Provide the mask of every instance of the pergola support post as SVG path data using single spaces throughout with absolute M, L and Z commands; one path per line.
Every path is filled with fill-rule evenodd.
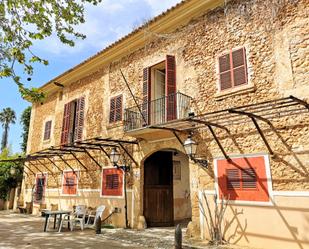
M 228 156 L 219 140 L 214 131 L 212 127 L 210 126 L 212 125 L 206 125 L 210 131 L 212 135 L 220 149 L 222 153 L 227 160 L 230 160 L 229 156 Z
M 138 165 L 138 164 L 133 157 L 128 151 L 121 143 L 120 141 L 119 144 L 119 145 L 123 150 L 129 157 L 134 163 L 137 167 Z
M 38 158 L 37 160 L 40 164 L 42 166 L 53 175 L 55 174 L 46 166 L 44 165 L 46 164 L 42 163 Z
M 74 158 L 77 162 L 78 161 L 79 164 L 87 171 L 88 171 L 87 167 L 80 161 L 74 153 L 75 152 L 70 151 L 70 153 Z
M 87 150 L 88 149 L 84 149 L 84 151 L 95 163 L 101 170 L 102 168 L 102 167 L 99 163 Z
M 47 159 L 59 170 L 62 174 L 63 172 L 63 170 L 62 170 L 57 166 L 55 162 L 53 162 L 48 156 Z
M 262 139 L 268 150 L 271 155 L 274 155 L 274 153 L 265 137 L 255 118 L 251 117 L 251 119 L 255 126 Z
M 64 159 L 60 154 L 57 154 L 58 157 L 72 170 L 74 174 L 76 173 L 73 167 L 65 160 Z
M 30 164 L 35 168 L 42 174 L 44 174 L 37 166 L 30 161 L 28 161 L 29 163 Z

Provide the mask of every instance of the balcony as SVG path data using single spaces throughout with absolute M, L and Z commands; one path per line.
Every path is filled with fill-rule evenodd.
M 189 112 L 192 98 L 190 96 L 177 92 L 178 93 L 171 94 L 158 99 L 143 103 L 138 106 L 133 107 L 125 109 L 125 128 L 124 126 L 125 132 L 128 132 L 138 130 L 152 126 L 163 124 L 173 120 L 182 119 L 188 117 Z

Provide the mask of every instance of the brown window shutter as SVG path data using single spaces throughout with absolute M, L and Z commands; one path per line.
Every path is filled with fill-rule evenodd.
M 74 141 L 78 141 L 82 140 L 83 129 L 84 123 L 84 117 L 85 101 L 85 97 L 80 97 L 82 98 L 77 99 L 76 104 L 75 125 L 74 138 Z
M 176 119 L 177 115 L 176 108 L 177 104 L 176 87 L 176 66 L 175 57 L 173 56 L 167 55 L 166 58 L 166 93 L 167 97 L 166 104 L 166 108 L 167 118 L 166 116 L 167 121 L 168 121 Z
M 252 168 L 248 168 L 246 169 L 242 169 L 242 188 L 245 189 L 256 189 L 257 185 L 257 178 L 255 170 Z
M 122 119 L 122 105 L 123 99 L 122 95 L 119 95 L 119 96 L 115 98 L 115 122 L 123 120 Z
M 103 169 L 102 176 L 102 181 L 103 179 L 101 194 L 105 196 L 122 196 L 123 192 L 123 171 L 119 169 Z
M 119 179 L 118 174 L 109 174 L 111 175 L 106 175 L 106 189 L 118 189 L 119 185 Z
M 145 118 L 146 122 L 145 124 L 144 122 L 144 126 L 148 125 L 150 122 L 150 114 L 149 116 L 150 109 L 151 91 L 150 68 L 144 68 L 143 71 L 143 86 L 142 111 L 143 117 Z
M 116 104 L 116 98 L 111 98 L 110 101 L 110 110 L 109 121 L 110 123 L 114 122 L 115 118 Z
M 39 202 L 43 201 L 45 192 L 46 184 L 46 176 L 44 175 L 38 175 L 36 179 L 36 183 L 35 194 L 34 196 L 35 202 Z
M 247 83 L 247 74 L 246 69 L 247 71 L 246 65 L 245 48 L 241 48 L 232 52 L 233 71 L 233 76 L 234 86 L 237 86 L 242 85 Z
M 238 169 L 228 169 L 226 170 L 227 180 L 227 189 L 239 189 L 241 187 L 240 184 L 240 170 Z
M 46 140 L 50 139 L 51 131 L 51 127 L 52 121 L 47 121 L 45 124 L 44 136 L 44 140 Z
M 219 64 L 220 82 L 220 90 L 224 90 L 232 87 L 231 67 L 230 60 L 230 55 L 228 54 L 224 55 L 219 57 Z
M 111 98 L 110 103 L 110 107 L 109 122 L 111 123 L 119 121 L 123 120 L 122 119 L 122 109 L 123 99 L 122 95 L 121 95 Z
M 61 137 L 61 145 L 67 144 L 69 139 L 70 126 L 71 112 L 71 103 L 67 103 L 66 105 L 65 103 L 64 110 L 63 121 Z

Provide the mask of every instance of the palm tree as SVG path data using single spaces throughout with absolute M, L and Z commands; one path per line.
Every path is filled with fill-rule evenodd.
M 8 108 L 4 108 L 0 114 L 0 123 L 2 123 L 3 131 L 2 139 L 1 144 L 1 149 L 3 152 L 3 149 L 7 147 L 8 143 L 8 139 L 9 125 L 11 124 L 15 124 L 16 117 L 15 113 L 16 112 L 9 107 Z

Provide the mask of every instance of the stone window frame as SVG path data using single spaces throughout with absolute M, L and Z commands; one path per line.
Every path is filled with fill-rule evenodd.
M 231 96 L 234 96 L 240 94 L 253 92 L 255 91 L 255 87 L 253 82 L 252 81 L 253 70 L 252 69 L 252 65 L 250 62 L 250 55 L 251 49 L 250 51 L 250 46 L 246 44 L 236 46 L 230 49 L 226 49 L 217 54 L 214 59 L 215 63 L 216 79 L 216 88 L 215 99 L 217 100 L 221 100 Z M 245 50 L 246 63 L 247 77 L 247 84 L 245 84 L 227 89 L 221 91 L 220 77 L 219 62 L 219 58 L 224 55 L 238 50 L 244 48 Z

